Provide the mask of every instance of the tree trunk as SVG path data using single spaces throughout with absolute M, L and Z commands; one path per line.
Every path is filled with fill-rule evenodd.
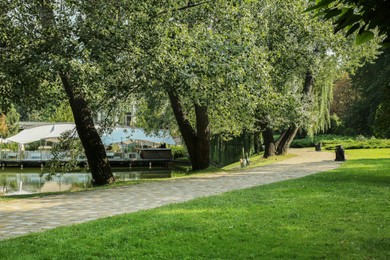
M 73 114 L 78 134 L 81 141 L 90 167 L 94 185 L 104 185 L 115 181 L 105 150 L 104 146 L 98 134 L 93 122 L 91 112 L 86 101 L 81 93 L 71 80 L 70 75 L 62 71 L 58 71 L 59 75 L 68 98 Z M 55 16 L 52 5 L 52 0 L 41 0 L 39 14 L 42 27 L 48 30 L 44 36 L 48 39 L 54 41 L 61 40 L 49 30 L 55 28 Z
M 60 76 L 64 88 L 67 94 L 73 114 L 78 134 L 81 141 L 82 142 L 91 172 L 94 185 L 103 185 L 114 182 L 114 177 L 102 142 L 94 125 L 91 113 L 87 103 L 80 92 L 78 92 L 76 88 L 71 82 L 68 75 L 62 72 L 61 71 Z
M 265 147 L 265 151 L 263 157 L 266 158 L 277 155 L 276 154 L 276 149 L 274 141 L 273 134 L 272 130 L 270 128 L 266 128 L 262 133 L 263 138 Z
M 168 93 L 168 94 L 174 114 L 183 138 L 187 148 L 192 166 L 192 170 L 200 170 L 209 167 L 210 163 L 210 139 L 209 120 L 206 106 L 195 105 L 196 123 L 196 132 L 191 125 L 185 114 L 181 103 L 178 95 L 175 91 L 171 90 Z
M 276 151 L 278 155 L 285 155 L 292 142 L 296 135 L 299 129 L 299 127 L 294 125 L 289 127 L 286 131 L 284 131 L 275 143 Z M 314 80 L 312 75 L 310 71 L 308 69 L 305 76 L 305 80 L 302 92 L 304 96 L 308 96 L 311 94 L 313 86 Z
M 311 94 L 314 82 L 313 76 L 312 75 L 310 71 L 308 70 L 307 70 L 305 78 L 304 86 L 303 90 L 303 94 L 307 95 Z
M 197 131 L 196 133 L 197 137 L 196 144 L 196 150 L 197 156 L 196 154 L 197 161 L 196 165 L 192 165 L 193 170 L 200 170 L 209 167 L 210 163 L 210 131 L 209 127 L 208 108 L 205 106 L 200 106 L 195 104 L 196 124 Z
M 296 134 L 299 128 L 296 126 L 291 126 L 284 132 L 282 138 L 277 142 L 276 151 L 278 155 L 284 155 L 286 154 L 288 149 Z
M 260 133 L 259 131 L 255 131 L 254 134 L 254 150 L 255 154 L 261 153 L 260 152 L 261 148 L 260 139 Z

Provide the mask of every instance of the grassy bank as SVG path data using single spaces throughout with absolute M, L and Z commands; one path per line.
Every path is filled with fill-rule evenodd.
M 348 151 L 348 161 L 339 169 L 302 178 L 234 192 L 146 211 L 93 221 L 88 223 L 56 229 L 0 242 L 0 259 L 198 259 L 212 259 L 309 258 L 352 259 L 390 259 L 390 149 Z

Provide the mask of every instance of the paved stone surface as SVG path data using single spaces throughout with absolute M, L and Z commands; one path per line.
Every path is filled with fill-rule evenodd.
M 188 178 L 166 180 L 159 182 L 150 182 L 124 187 L 102 190 L 89 191 L 49 196 L 38 198 L 24 199 L 0 202 L 0 240 L 6 239 L 25 234 L 66 225 L 84 222 L 114 215 L 159 207 L 167 204 L 187 201 L 196 198 L 220 194 L 228 191 L 247 188 L 284 180 L 302 177 L 310 174 L 333 169 L 338 167 L 340 163 L 334 162 L 334 153 L 324 152 L 317 152 L 306 149 L 291 149 L 291 153 L 297 154 L 297 157 L 266 166 L 229 173 L 219 173 Z

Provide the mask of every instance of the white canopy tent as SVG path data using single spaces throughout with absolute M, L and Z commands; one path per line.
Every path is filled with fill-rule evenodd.
M 104 145 L 109 145 L 115 143 L 129 143 L 137 141 L 144 141 L 154 143 L 164 143 L 170 145 L 176 144 L 172 137 L 161 131 L 156 135 L 150 135 L 146 134 L 144 130 L 139 128 L 122 128 L 118 127 L 113 129 L 110 133 L 103 134 L 102 139 Z M 53 141 L 58 140 L 62 133 L 69 131 L 75 131 L 75 124 L 65 123 L 55 124 L 44 125 L 27 129 L 22 131 L 15 135 L 6 139 L 6 141 L 18 143 L 21 146 L 30 143 L 42 140 L 48 140 Z
M 42 140 L 49 140 L 47 139 L 53 140 L 58 139 L 61 135 L 63 133 L 67 131 L 75 131 L 75 124 L 51 124 L 49 125 L 44 125 L 28 129 L 26 129 L 15 135 L 6 139 L 6 140 L 10 142 L 14 142 L 22 145 Z

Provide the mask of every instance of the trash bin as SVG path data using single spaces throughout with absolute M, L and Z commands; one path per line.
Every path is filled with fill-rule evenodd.
M 320 152 L 322 148 L 322 143 L 320 142 L 317 144 L 315 144 L 315 151 L 316 151 Z
M 335 161 L 345 161 L 345 152 L 342 146 L 341 145 L 337 145 L 335 151 L 336 157 Z

